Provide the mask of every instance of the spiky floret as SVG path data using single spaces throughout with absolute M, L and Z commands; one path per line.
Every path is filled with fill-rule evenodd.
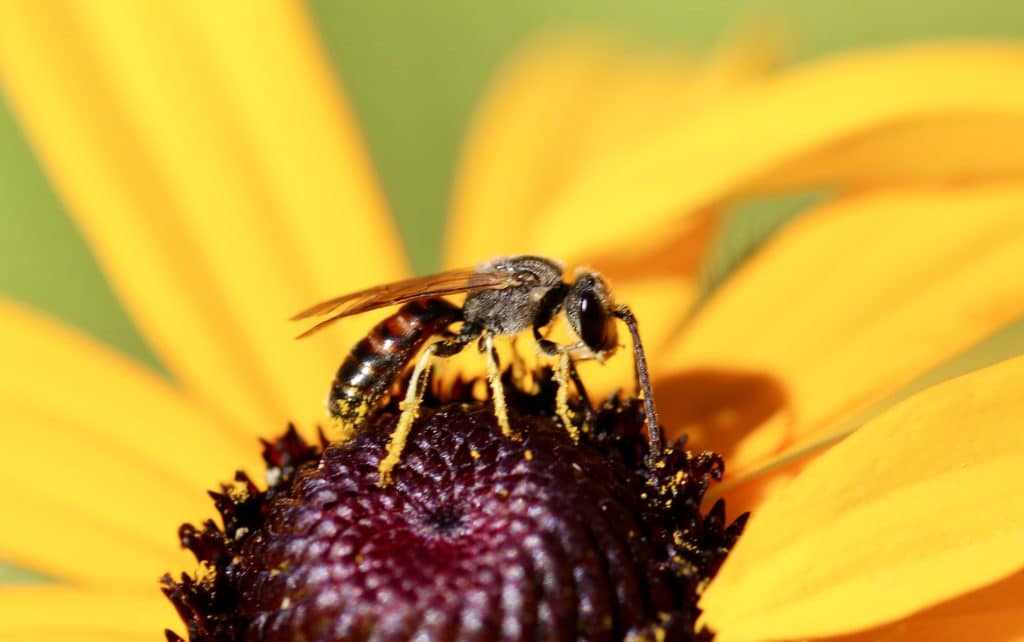
M 554 388 L 546 377 L 535 395 L 509 387 L 509 415 L 522 440 L 504 438 L 489 404 L 474 400 L 467 384 L 442 398 L 427 399 L 390 486 L 378 486 L 378 465 L 397 415 L 393 407 L 375 414 L 366 429 L 346 445 L 308 445 L 292 428 L 276 441 L 263 443 L 269 488 L 261 491 L 243 472 L 212 496 L 223 522 L 180 527 L 181 543 L 195 554 L 202 570 L 194 576 L 163 577 L 164 590 L 185 621 L 191 642 L 251 640 L 423 640 L 710 640 L 711 632 L 695 630 L 698 596 L 743 528 L 743 517 L 727 525 L 721 501 L 703 515 L 699 504 L 709 484 L 722 476 L 722 459 L 711 453 L 691 454 L 676 443 L 653 469 L 647 466 L 642 407 L 636 400 L 611 399 L 597 410 L 576 444 L 554 414 Z

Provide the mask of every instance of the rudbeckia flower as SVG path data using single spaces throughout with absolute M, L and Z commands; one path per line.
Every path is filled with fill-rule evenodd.
M 871 416 L 906 385 L 1024 314 L 1024 48 L 1011 43 L 948 43 L 859 52 L 776 71 L 762 47 L 732 46 L 702 62 L 633 51 L 586 39 L 552 39 L 517 56 L 501 73 L 476 114 L 459 167 L 444 258 L 450 266 L 472 265 L 497 255 L 533 252 L 600 269 L 640 319 L 665 428 L 689 435 L 689 448 L 724 454 L 729 472 L 721 488 L 731 512 L 753 510 L 746 532 L 702 597 L 703 621 L 722 640 L 1024 640 L 1020 595 L 1024 594 L 1024 359 L 1009 360 L 939 384 Z M 303 11 L 292 3 L 100 3 L 0 3 L 0 77 L 9 100 L 52 184 L 79 226 L 127 310 L 173 377 L 169 381 L 33 310 L 3 301 L 0 388 L 4 461 L 0 557 L 57 581 L 0 586 L 0 638 L 7 640 L 143 640 L 181 624 L 156 583 L 165 570 L 190 568 L 173 535 L 181 522 L 199 523 L 211 513 L 204 491 L 235 468 L 260 471 L 256 439 L 294 422 L 307 433 L 322 420 L 323 391 L 339 361 L 373 319 L 347 323 L 305 342 L 293 342 L 287 316 L 323 297 L 400 278 L 409 272 L 347 104 Z M 701 292 L 700 266 L 729 211 L 754 196 L 822 189 L 829 195 L 784 227 L 709 296 Z M 631 381 L 629 359 L 618 357 L 582 373 L 597 392 Z

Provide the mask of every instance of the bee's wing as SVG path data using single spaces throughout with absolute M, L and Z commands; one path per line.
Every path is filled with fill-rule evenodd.
M 477 267 L 452 270 L 436 274 L 407 279 L 354 292 L 321 302 L 293 316 L 292 321 L 331 315 L 296 337 L 304 338 L 345 317 L 380 308 L 403 303 L 416 299 L 457 294 L 467 292 L 502 289 L 521 284 L 520 276 L 511 271 L 480 271 Z

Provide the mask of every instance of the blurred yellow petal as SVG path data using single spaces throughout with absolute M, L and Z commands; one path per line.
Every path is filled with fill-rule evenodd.
M 0 469 L 0 484 L 8 496 L 18 495 L 18 501 L 5 500 L 2 511 L 5 532 L 0 542 L 1 556 L 65 578 L 87 578 L 94 582 L 110 583 L 110 577 L 90 575 L 94 562 L 103 561 L 116 568 L 133 547 L 147 550 L 147 559 L 158 558 L 163 564 L 146 569 L 150 577 L 157 571 L 180 568 L 189 561 L 179 550 L 176 533 L 183 520 L 199 521 L 211 514 L 209 498 L 197 487 L 185 483 L 179 475 L 135 455 L 119 444 L 96 438 L 83 426 L 67 422 L 38 407 L 23 407 L 15 399 L 0 397 L 4 407 L 6 464 Z M 90 549 L 84 551 L 77 542 L 72 551 L 53 551 L 63 533 L 41 535 L 31 530 L 69 530 L 75 538 L 81 524 L 91 524 L 114 535 L 90 541 Z M 228 478 L 230 465 L 225 462 L 223 478 Z M 125 548 L 121 540 L 129 541 L 131 545 Z M 130 572 L 129 579 L 140 579 Z
M 152 632 L 145 634 L 138 632 L 130 633 L 86 630 L 72 627 L 68 630 L 56 633 L 42 633 L 30 630 L 12 633 L 11 638 L 5 638 L 5 642 L 65 642 L 70 639 L 80 642 L 153 642 L 153 636 Z
M 22 585 L 0 587 L 0 639 L 6 640 L 112 640 L 156 640 L 164 628 L 181 629 L 180 621 L 170 603 L 160 592 L 154 583 L 152 587 L 135 591 L 98 590 L 58 585 Z
M 966 640 L 976 640 L 988 642 L 1024 642 L 1024 613 L 1021 602 L 1024 591 L 1024 573 L 1018 573 L 1009 578 L 926 610 L 893 624 L 850 635 L 828 638 L 826 642 L 962 642 Z
M 696 446 L 722 452 L 736 474 L 785 449 L 796 448 L 886 397 L 932 367 L 977 342 L 1024 313 L 1024 300 L 1017 285 L 1024 279 L 1024 184 L 1012 182 L 963 187 L 938 187 L 877 191 L 828 203 L 790 224 L 716 293 L 672 350 L 656 359 L 658 401 L 666 422 L 690 433 Z
M 76 332 L 10 302 L 0 299 L 0 354 L 4 354 L 4 367 L 0 372 L 0 415 L 11 432 L 17 429 L 14 412 L 27 412 L 33 418 L 50 421 L 50 427 L 37 437 L 64 443 L 75 442 L 114 449 L 125 461 L 142 462 L 180 481 L 181 490 L 199 494 L 231 475 L 237 466 L 256 471 L 261 465 L 255 425 L 242 430 L 205 412 L 153 373 Z M 8 442 L 6 452 L 25 457 Z
M 398 276 L 403 271 L 399 251 L 353 126 L 303 9 L 294 3 L 275 2 L 255 4 L 106 2 L 102 3 L 4 3 L 0 9 L 0 72 L 10 99 L 57 190 L 75 216 L 123 300 L 164 361 L 189 389 L 236 421 L 264 429 L 288 419 L 307 421 L 322 414 L 323 381 L 328 380 L 344 344 L 359 332 L 353 327 L 318 342 L 296 343 L 285 318 L 320 297 Z
M 1000 178 L 1024 175 L 1024 158 L 1016 148 L 1024 139 L 1024 116 L 992 114 L 980 117 L 972 112 L 947 115 L 929 116 L 885 126 L 876 130 L 841 140 L 777 170 L 759 182 L 759 188 L 770 190 L 798 189 L 810 185 L 833 185 L 849 189 L 899 183 Z
M 91 519 L 173 551 L 177 548 L 176 534 L 178 526 L 186 519 L 199 520 L 210 513 L 210 502 L 201 488 L 185 482 L 182 477 L 166 467 L 139 457 L 121 445 L 90 434 L 88 427 L 65 421 L 42 407 L 24 404 L 13 398 L 0 397 L 4 410 L 5 432 L 4 437 L 5 453 L 11 455 L 0 470 L 0 485 L 12 494 L 29 489 L 48 501 L 38 509 L 53 521 L 55 528 L 67 523 L 59 512 L 53 514 L 51 505 L 76 507 Z M 98 555 L 120 555 L 118 550 L 105 547 L 93 552 Z M 222 478 L 230 478 L 232 464 L 225 462 Z
M 765 34 L 743 34 L 700 65 L 675 55 L 633 52 L 596 39 L 545 41 L 525 50 L 507 65 L 484 100 L 472 126 L 457 176 L 445 261 L 450 265 L 472 265 L 498 255 L 532 252 L 533 228 L 547 225 L 542 213 L 553 198 L 596 160 L 636 146 L 665 124 L 701 109 L 765 71 L 777 60 L 777 49 Z M 717 212 L 696 212 L 670 233 L 663 234 L 659 245 L 639 253 L 626 246 L 606 254 L 571 257 L 601 271 L 614 284 L 616 298 L 631 305 L 642 324 L 648 346 L 660 346 L 686 314 L 697 292 L 697 272 L 717 226 Z M 584 377 L 591 391 L 599 396 L 632 380 L 631 364 L 617 359 L 605 364 L 583 364 Z M 567 236 L 552 257 L 565 258 L 572 254 L 573 236 Z M 464 359 L 459 362 L 474 371 L 481 369 Z M 664 306 L 667 297 L 674 305 Z
M 48 496 L 29 487 L 13 488 L 5 494 L 3 510 L 3 527 L 0 531 L 0 557 L 22 566 L 40 571 L 52 577 L 98 587 L 155 588 L 155 582 L 163 572 L 194 567 L 194 561 L 176 549 L 174 531 L 170 533 L 165 542 L 154 543 L 152 537 L 118 528 L 90 511 L 91 504 L 117 501 L 118 496 L 96 498 L 86 506 L 75 505 L 72 501 Z
M 140 632 L 124 632 L 119 630 L 111 631 L 102 629 L 96 630 L 71 626 L 58 632 L 38 631 L 32 629 L 14 632 L 9 637 L 5 638 L 5 642 L 65 642 L 70 639 L 76 642 L 153 642 L 154 637 L 152 630 L 146 633 Z
M 767 33 L 741 32 L 706 61 L 695 63 L 676 54 L 634 51 L 601 40 L 565 37 L 533 44 L 509 62 L 483 100 L 470 129 L 457 174 L 445 256 L 448 265 L 472 265 L 496 256 L 536 251 L 534 228 L 547 226 L 544 212 L 557 195 L 596 162 L 641 145 L 669 123 L 678 122 L 762 75 L 778 61 L 778 43 Z M 563 237 L 553 256 L 572 254 L 573 235 Z
M 546 210 L 533 247 L 540 253 L 557 253 L 569 237 L 575 250 L 582 253 L 609 253 L 628 240 L 632 245 L 655 244 L 691 212 L 716 206 L 749 191 L 772 186 L 772 173 L 842 142 L 905 133 L 893 125 L 967 115 L 972 123 L 1024 118 L 1024 47 L 1011 45 L 943 44 L 844 55 L 791 70 L 736 91 L 716 102 L 714 108 L 688 115 L 640 148 L 607 159 L 574 183 Z M 930 155 L 946 157 L 946 177 L 978 176 L 977 154 L 959 154 L 964 135 L 973 132 L 983 138 L 969 148 L 977 152 L 990 137 L 991 126 L 980 125 L 959 131 L 951 141 L 944 138 L 944 130 L 931 131 Z M 1024 167 L 1024 146 L 1008 138 L 993 158 L 999 160 L 1001 172 L 1020 176 Z M 809 176 L 806 181 L 788 178 L 786 184 L 815 183 L 819 176 Z M 894 166 L 904 178 L 911 169 L 893 161 Z
M 8 302 L 0 301 L 0 352 L 6 359 L 0 374 L 0 413 L 3 417 L 6 464 L 0 471 L 0 482 L 18 501 L 7 500 L 0 512 L 4 533 L 0 538 L 0 555 L 59 576 L 94 582 L 151 582 L 158 569 L 179 567 L 187 559 L 177 550 L 176 529 L 184 519 L 201 519 L 211 512 L 204 490 L 228 479 L 237 467 L 260 471 L 257 438 L 224 426 L 197 408 L 152 373 L 66 328 Z M 140 570 L 139 561 L 150 558 L 163 565 Z
M 585 129 L 585 118 L 579 114 L 598 93 L 599 80 L 609 61 L 610 52 L 599 43 L 580 41 L 559 43 L 541 43 L 524 51 L 501 71 L 479 105 L 462 150 L 453 190 L 452 210 L 449 217 L 444 262 L 450 266 L 474 265 L 496 256 L 528 252 L 529 225 L 535 224 L 537 211 L 570 171 L 564 160 Z
M 771 640 L 832 635 L 884 624 L 1002 579 L 1024 568 L 1024 476 L 1019 474 L 1024 464 L 1024 405 L 1020 404 L 1024 358 L 1018 358 L 933 387 L 887 412 L 810 464 L 783 492 L 772 496 L 752 518 L 747 530 L 702 599 L 706 620 L 722 640 Z

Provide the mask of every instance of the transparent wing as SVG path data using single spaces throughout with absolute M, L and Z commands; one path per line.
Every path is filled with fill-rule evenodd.
M 457 294 L 467 292 L 502 289 L 522 284 L 521 276 L 511 271 L 480 271 L 477 267 L 452 270 L 427 276 L 415 277 L 350 293 L 321 302 L 293 316 L 291 320 L 295 321 L 331 315 L 296 337 L 304 338 L 324 328 L 342 318 L 384 307 L 401 304 L 416 299 Z

